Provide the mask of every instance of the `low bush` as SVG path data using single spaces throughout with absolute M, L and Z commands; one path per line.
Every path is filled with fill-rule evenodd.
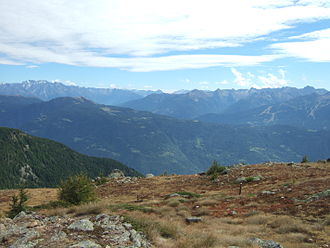
M 219 165 L 217 161 L 213 161 L 212 165 L 211 166 L 207 171 L 206 174 L 210 176 L 215 177 L 222 174 L 226 171 L 226 167 L 224 166 Z
M 93 183 L 88 176 L 84 174 L 80 174 L 78 175 L 72 176 L 67 179 L 60 184 L 59 191 L 59 199 L 62 201 L 67 202 L 74 205 L 78 205 L 82 203 L 89 202 L 95 200 L 95 192 Z

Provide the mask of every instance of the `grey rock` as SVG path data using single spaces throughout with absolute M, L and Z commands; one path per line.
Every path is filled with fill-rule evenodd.
M 101 245 L 98 244 L 94 242 L 89 240 L 84 240 L 86 241 L 82 241 L 76 244 L 70 246 L 70 247 L 75 248 L 101 248 Z
M 83 220 L 79 220 L 75 222 L 68 226 L 68 230 L 69 229 L 80 231 L 93 231 L 94 229 L 93 223 L 88 219 L 81 219 Z
M 173 193 L 171 194 L 170 194 L 167 196 L 168 198 L 173 197 L 181 197 L 183 196 L 177 193 Z
M 28 215 L 23 211 L 22 211 L 14 217 L 14 221 L 16 221 L 27 217 Z
M 262 177 L 260 176 L 251 176 L 249 177 L 240 177 L 235 180 L 235 183 L 240 183 L 253 182 L 262 180 Z
M 145 177 L 147 178 L 151 178 L 155 176 L 154 175 L 150 173 L 149 173 L 148 174 L 147 173 Z
M 185 219 L 188 224 L 201 222 L 202 220 L 202 218 L 200 217 L 188 217 Z
M 62 231 L 58 231 L 60 232 L 57 232 L 52 236 L 50 240 L 53 241 L 57 241 L 64 240 L 67 236 L 68 235 L 64 232 Z
M 236 179 L 235 182 L 238 183 L 245 183 L 246 182 L 246 178 L 244 177 L 240 177 Z
M 271 195 L 275 194 L 275 192 L 271 191 L 265 191 L 267 190 L 261 192 L 262 194 Z
M 279 244 L 272 240 L 263 240 L 258 238 L 254 238 L 250 240 L 252 241 L 252 242 L 256 244 L 261 248 L 283 248 L 283 246 Z
M 23 236 L 15 241 L 9 248 L 31 248 L 36 246 L 41 240 L 34 239 L 40 236 L 39 232 L 35 231 L 36 230 L 32 230 L 27 232 Z
M 120 170 L 118 169 L 114 169 L 109 175 L 108 177 L 111 178 L 120 178 L 125 177 L 124 173 Z

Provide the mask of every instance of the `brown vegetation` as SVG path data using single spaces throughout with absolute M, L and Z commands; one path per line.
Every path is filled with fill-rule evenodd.
M 156 247 L 163 248 L 208 247 L 226 247 L 230 246 L 249 247 L 256 247 L 250 240 L 254 237 L 275 241 L 280 243 L 285 247 L 295 248 L 322 247 L 330 243 L 330 227 L 329 223 L 330 197 L 318 193 L 330 190 L 330 164 L 312 163 L 299 164 L 295 166 L 290 166 L 284 164 L 272 164 L 254 165 L 234 168 L 226 175 L 219 175 L 217 180 L 211 180 L 209 176 L 190 175 L 182 176 L 166 176 L 141 179 L 124 184 L 113 180 L 97 188 L 99 201 L 94 203 L 66 209 L 41 210 L 50 214 L 88 215 L 106 211 L 122 215 L 140 230 L 145 232 Z M 45 203 L 56 198 L 56 189 L 32 189 L 27 191 L 30 197 L 30 204 L 36 205 Z M 243 183 L 241 196 L 238 193 L 240 185 L 234 182 L 239 177 L 251 177 L 261 175 L 263 180 Z M 1 208 L 6 210 L 12 191 L 0 191 Z M 202 216 L 202 222 L 194 224 L 187 224 L 184 218 L 189 216 Z M 182 192 L 172 197 L 168 196 L 176 192 Z

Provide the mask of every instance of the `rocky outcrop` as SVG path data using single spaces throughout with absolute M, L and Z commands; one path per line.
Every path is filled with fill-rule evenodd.
M 105 214 L 101 214 L 87 218 L 86 217 L 81 219 L 77 218 L 54 216 L 49 217 L 33 213 L 29 215 L 23 212 L 13 219 L 4 218 L 0 219 L 0 247 L 21 248 L 46 247 L 46 248 L 57 247 L 102 248 L 107 248 L 111 247 L 122 248 L 128 247 L 133 248 L 149 248 L 151 245 L 142 233 L 135 231 L 131 224 L 125 222 L 122 216 L 112 216 Z
M 118 169 L 114 169 L 109 175 L 108 177 L 111 178 L 121 178 L 125 177 L 124 173 L 120 170 Z

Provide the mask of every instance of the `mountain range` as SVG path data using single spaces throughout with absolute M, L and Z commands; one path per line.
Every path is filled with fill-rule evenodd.
M 71 85 L 66 85 L 60 82 L 51 82 L 44 80 L 28 80 L 21 83 L 4 83 L 0 84 L 0 95 L 17 95 L 29 97 L 33 97 L 38 98 L 42 100 L 50 100 L 59 97 L 78 97 L 82 96 L 91 100 L 98 103 L 114 105 L 122 103 L 132 100 L 140 99 L 150 94 L 162 93 L 159 91 L 137 90 L 116 89 L 110 88 L 100 88 L 82 87 Z
M 232 124 L 244 124 L 261 126 L 278 125 L 278 124 L 298 127 L 306 129 L 319 130 L 321 129 L 326 130 L 330 130 L 330 92 L 322 95 L 315 93 L 308 95 L 299 97 L 277 104 L 270 104 L 244 111 L 234 112 L 228 111 L 222 114 L 208 114 L 198 117 L 199 120 L 209 122 Z
M 20 129 L 30 134 L 55 140 L 62 143 L 79 152 L 89 155 L 116 159 L 143 173 L 152 173 L 159 174 L 164 172 L 184 174 L 206 170 L 214 159 L 225 166 L 237 163 L 254 163 L 268 161 L 300 161 L 304 154 L 315 160 L 329 157 L 330 152 L 330 134 L 327 130 L 310 131 L 295 127 L 277 125 L 256 127 L 248 126 L 237 126 L 202 122 L 195 120 L 183 120 L 161 115 L 119 107 L 97 104 L 82 97 L 74 98 L 67 97 L 54 99 L 49 101 L 38 101 L 34 99 L 17 96 L 0 96 L 0 125 Z M 12 102 L 21 104 L 13 106 Z M 37 101 L 32 103 L 28 101 Z
M 182 94 L 152 94 L 140 99 L 138 99 L 121 104 L 121 106 L 132 108 L 137 110 L 148 111 L 154 113 L 166 115 L 178 118 L 189 119 L 195 119 L 206 114 L 233 113 L 237 113 L 246 111 L 263 106 L 273 104 L 279 104 L 300 97 L 306 96 L 312 94 L 316 94 L 321 95 L 327 93 L 328 91 L 307 86 L 307 87 L 300 89 L 292 87 L 288 87 L 269 89 L 270 88 L 260 89 L 254 89 L 256 88 L 235 90 L 234 89 L 209 91 L 195 90 Z
M 59 143 L 43 138 L 34 137 L 15 129 L 0 127 L 0 188 L 14 188 L 22 186 L 27 187 L 52 187 L 57 186 L 63 180 L 69 176 L 80 173 L 85 173 L 92 177 L 100 176 L 100 174 L 107 175 L 114 169 L 119 169 L 129 176 L 140 176 L 141 174 L 117 161 L 107 158 L 100 158 L 92 157 L 80 154 Z

